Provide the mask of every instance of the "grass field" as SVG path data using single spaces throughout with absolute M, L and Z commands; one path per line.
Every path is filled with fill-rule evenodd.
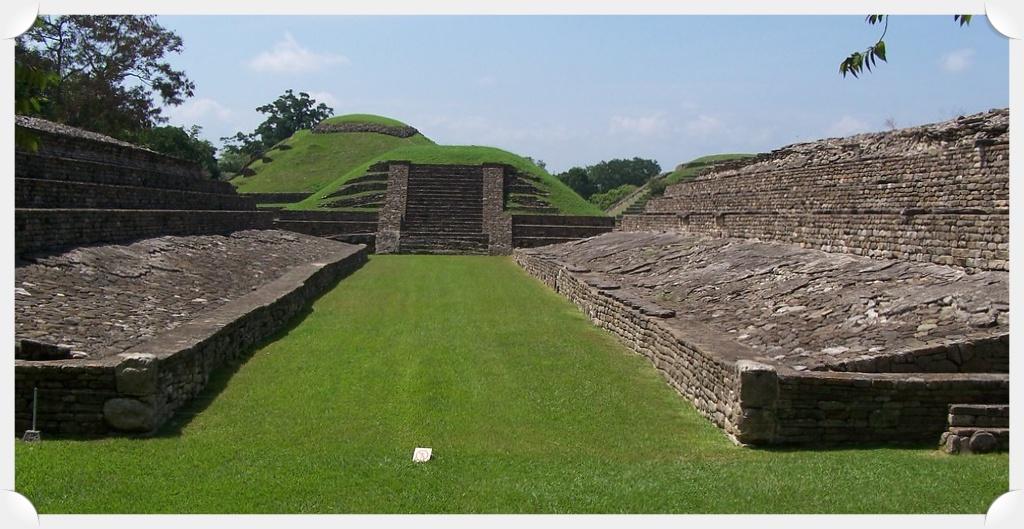
M 441 512 L 940 512 L 981 513 L 1008 485 L 1007 455 L 947 456 L 934 449 L 757 450 L 734 446 L 668 386 L 646 360 L 631 353 L 556 294 L 523 273 L 510 259 L 495 257 L 378 256 L 317 301 L 301 322 L 259 350 L 233 374 L 215 378 L 206 394 L 157 437 L 145 439 L 46 440 L 36 445 L 16 444 L 17 487 L 42 513 Z M 421 465 L 409 461 L 414 446 L 433 446 L 437 460 Z

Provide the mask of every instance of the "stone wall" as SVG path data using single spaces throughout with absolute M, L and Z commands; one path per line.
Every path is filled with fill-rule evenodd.
M 248 193 L 242 192 L 241 196 L 252 199 L 257 204 L 279 204 L 300 202 L 312 195 L 312 192 L 289 192 L 267 193 Z
M 366 252 L 364 247 L 351 247 L 322 262 L 296 266 L 269 284 L 196 319 L 165 332 L 123 353 L 94 360 L 15 361 L 15 430 L 20 433 L 31 425 L 32 388 L 39 387 L 39 429 L 50 435 L 97 435 L 115 432 L 152 432 L 166 422 L 178 408 L 199 393 L 218 370 L 247 356 L 255 346 L 270 337 L 303 311 L 313 299 L 365 262 Z
M 615 217 L 555 215 L 516 215 L 512 216 L 512 234 L 513 246 L 517 248 L 528 248 L 571 241 L 590 237 L 615 230 Z
M 38 147 L 35 151 L 17 150 L 15 169 L 15 249 L 18 254 L 103 242 L 111 242 L 163 235 L 211 234 L 251 228 L 270 227 L 271 214 L 256 211 L 254 200 L 238 195 L 229 183 L 210 180 L 197 164 L 155 152 L 95 133 L 39 119 L 17 116 L 16 123 L 19 128 L 36 136 Z
M 273 217 L 271 212 L 243 211 L 130 210 L 74 209 L 16 209 L 15 214 L 15 254 L 22 254 L 102 242 L 137 239 L 167 235 L 186 235 L 224 233 L 245 229 L 268 229 L 272 227 Z
M 483 187 L 483 227 L 488 236 L 488 250 L 491 255 L 509 255 L 512 250 L 512 219 L 510 214 L 505 211 L 505 191 L 506 165 L 484 165 L 482 169 Z
M 376 235 L 378 228 L 378 214 L 374 212 L 330 211 L 308 210 L 309 211 L 281 210 L 276 212 L 273 224 L 274 228 L 327 238 L 355 244 L 366 244 L 369 251 L 374 252 Z
M 1001 373 L 870 373 L 803 371 L 769 365 L 743 358 L 741 352 L 719 333 L 696 322 L 665 324 L 665 318 L 673 316 L 646 305 L 609 285 L 586 281 L 587 270 L 566 265 L 527 250 L 516 250 L 513 257 L 520 266 L 577 305 L 595 324 L 610 331 L 628 347 L 649 359 L 675 389 L 692 402 L 696 409 L 736 441 L 747 444 L 817 444 L 930 442 L 937 438 L 946 425 L 946 406 L 951 402 L 976 403 L 1000 403 L 1008 400 L 1009 375 Z
M 649 200 L 645 215 L 623 217 L 622 230 L 673 230 L 786 242 L 835 252 L 936 263 L 982 270 L 1008 270 L 1009 145 L 1008 110 L 1003 109 L 920 127 L 787 146 L 771 153 L 703 173 L 697 179 L 670 186 L 663 197 Z
M 405 206 L 407 197 L 409 173 L 411 164 L 407 162 L 393 162 L 389 165 L 388 184 L 384 205 L 378 213 L 378 225 L 376 239 L 376 252 L 384 254 L 398 252 L 401 233 L 402 221 L 405 211 Z
M 403 138 L 407 138 L 413 136 L 419 132 L 413 127 L 405 125 L 399 126 L 394 126 L 374 123 L 352 122 L 345 122 L 343 123 L 321 123 L 313 127 L 312 131 L 314 134 L 331 133 L 342 133 L 367 132 L 383 134 Z

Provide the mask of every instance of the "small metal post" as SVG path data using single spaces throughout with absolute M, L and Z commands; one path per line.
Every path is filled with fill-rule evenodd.
M 41 435 L 37 428 L 37 415 L 38 393 L 38 388 L 36 385 L 33 389 L 32 422 L 31 430 L 27 430 L 24 434 L 23 441 L 28 442 L 39 442 L 41 439 Z

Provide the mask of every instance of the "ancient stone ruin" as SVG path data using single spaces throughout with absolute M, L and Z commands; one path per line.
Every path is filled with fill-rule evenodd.
M 252 200 L 236 194 L 229 183 L 207 180 L 196 165 L 142 149 L 111 138 L 41 120 L 18 117 L 17 125 L 38 137 L 37 151 L 19 150 L 16 155 L 15 429 L 22 432 L 31 425 L 34 389 L 38 389 L 38 429 L 51 434 L 103 434 L 116 431 L 152 432 L 205 386 L 213 372 L 244 357 L 253 346 L 271 336 L 307 307 L 311 300 L 365 261 L 366 247 L 274 229 L 272 213 L 257 211 Z
M 694 180 L 671 186 L 662 198 L 651 200 L 643 214 L 623 216 L 621 231 L 579 241 L 515 251 L 515 258 L 526 270 L 578 305 L 596 324 L 610 330 L 635 351 L 647 357 L 698 410 L 740 443 L 793 444 L 909 442 L 942 440 L 950 452 L 997 448 L 1009 436 L 1000 412 L 1008 401 L 1009 330 L 1008 323 L 1008 110 L 997 110 L 922 127 L 793 145 L 742 163 L 714 167 Z
M 314 211 L 275 211 L 275 225 L 281 228 L 348 242 L 366 244 L 380 253 L 488 254 L 507 255 L 515 247 L 529 247 L 581 239 L 614 230 L 614 219 L 609 217 L 558 215 L 557 210 L 546 203 L 533 175 L 521 173 L 511 166 L 500 164 L 465 165 L 451 164 L 416 164 L 406 161 L 391 161 L 373 164 L 365 174 L 351 180 L 327 197 L 329 206 L 346 210 Z

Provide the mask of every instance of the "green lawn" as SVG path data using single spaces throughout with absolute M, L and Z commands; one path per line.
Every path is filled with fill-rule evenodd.
M 214 378 L 209 392 L 160 436 L 148 439 L 46 440 L 37 445 L 16 444 L 17 489 L 33 501 L 41 513 L 135 512 L 139 513 L 342 512 L 982 512 L 1008 485 L 1007 455 L 947 456 L 934 449 L 758 450 L 734 446 L 668 386 L 645 359 L 632 354 L 563 299 L 523 273 L 510 259 L 493 257 L 378 256 L 318 300 L 300 323 L 258 351 L 232 375 Z M 433 446 L 437 459 L 424 465 L 409 461 L 414 446 Z

